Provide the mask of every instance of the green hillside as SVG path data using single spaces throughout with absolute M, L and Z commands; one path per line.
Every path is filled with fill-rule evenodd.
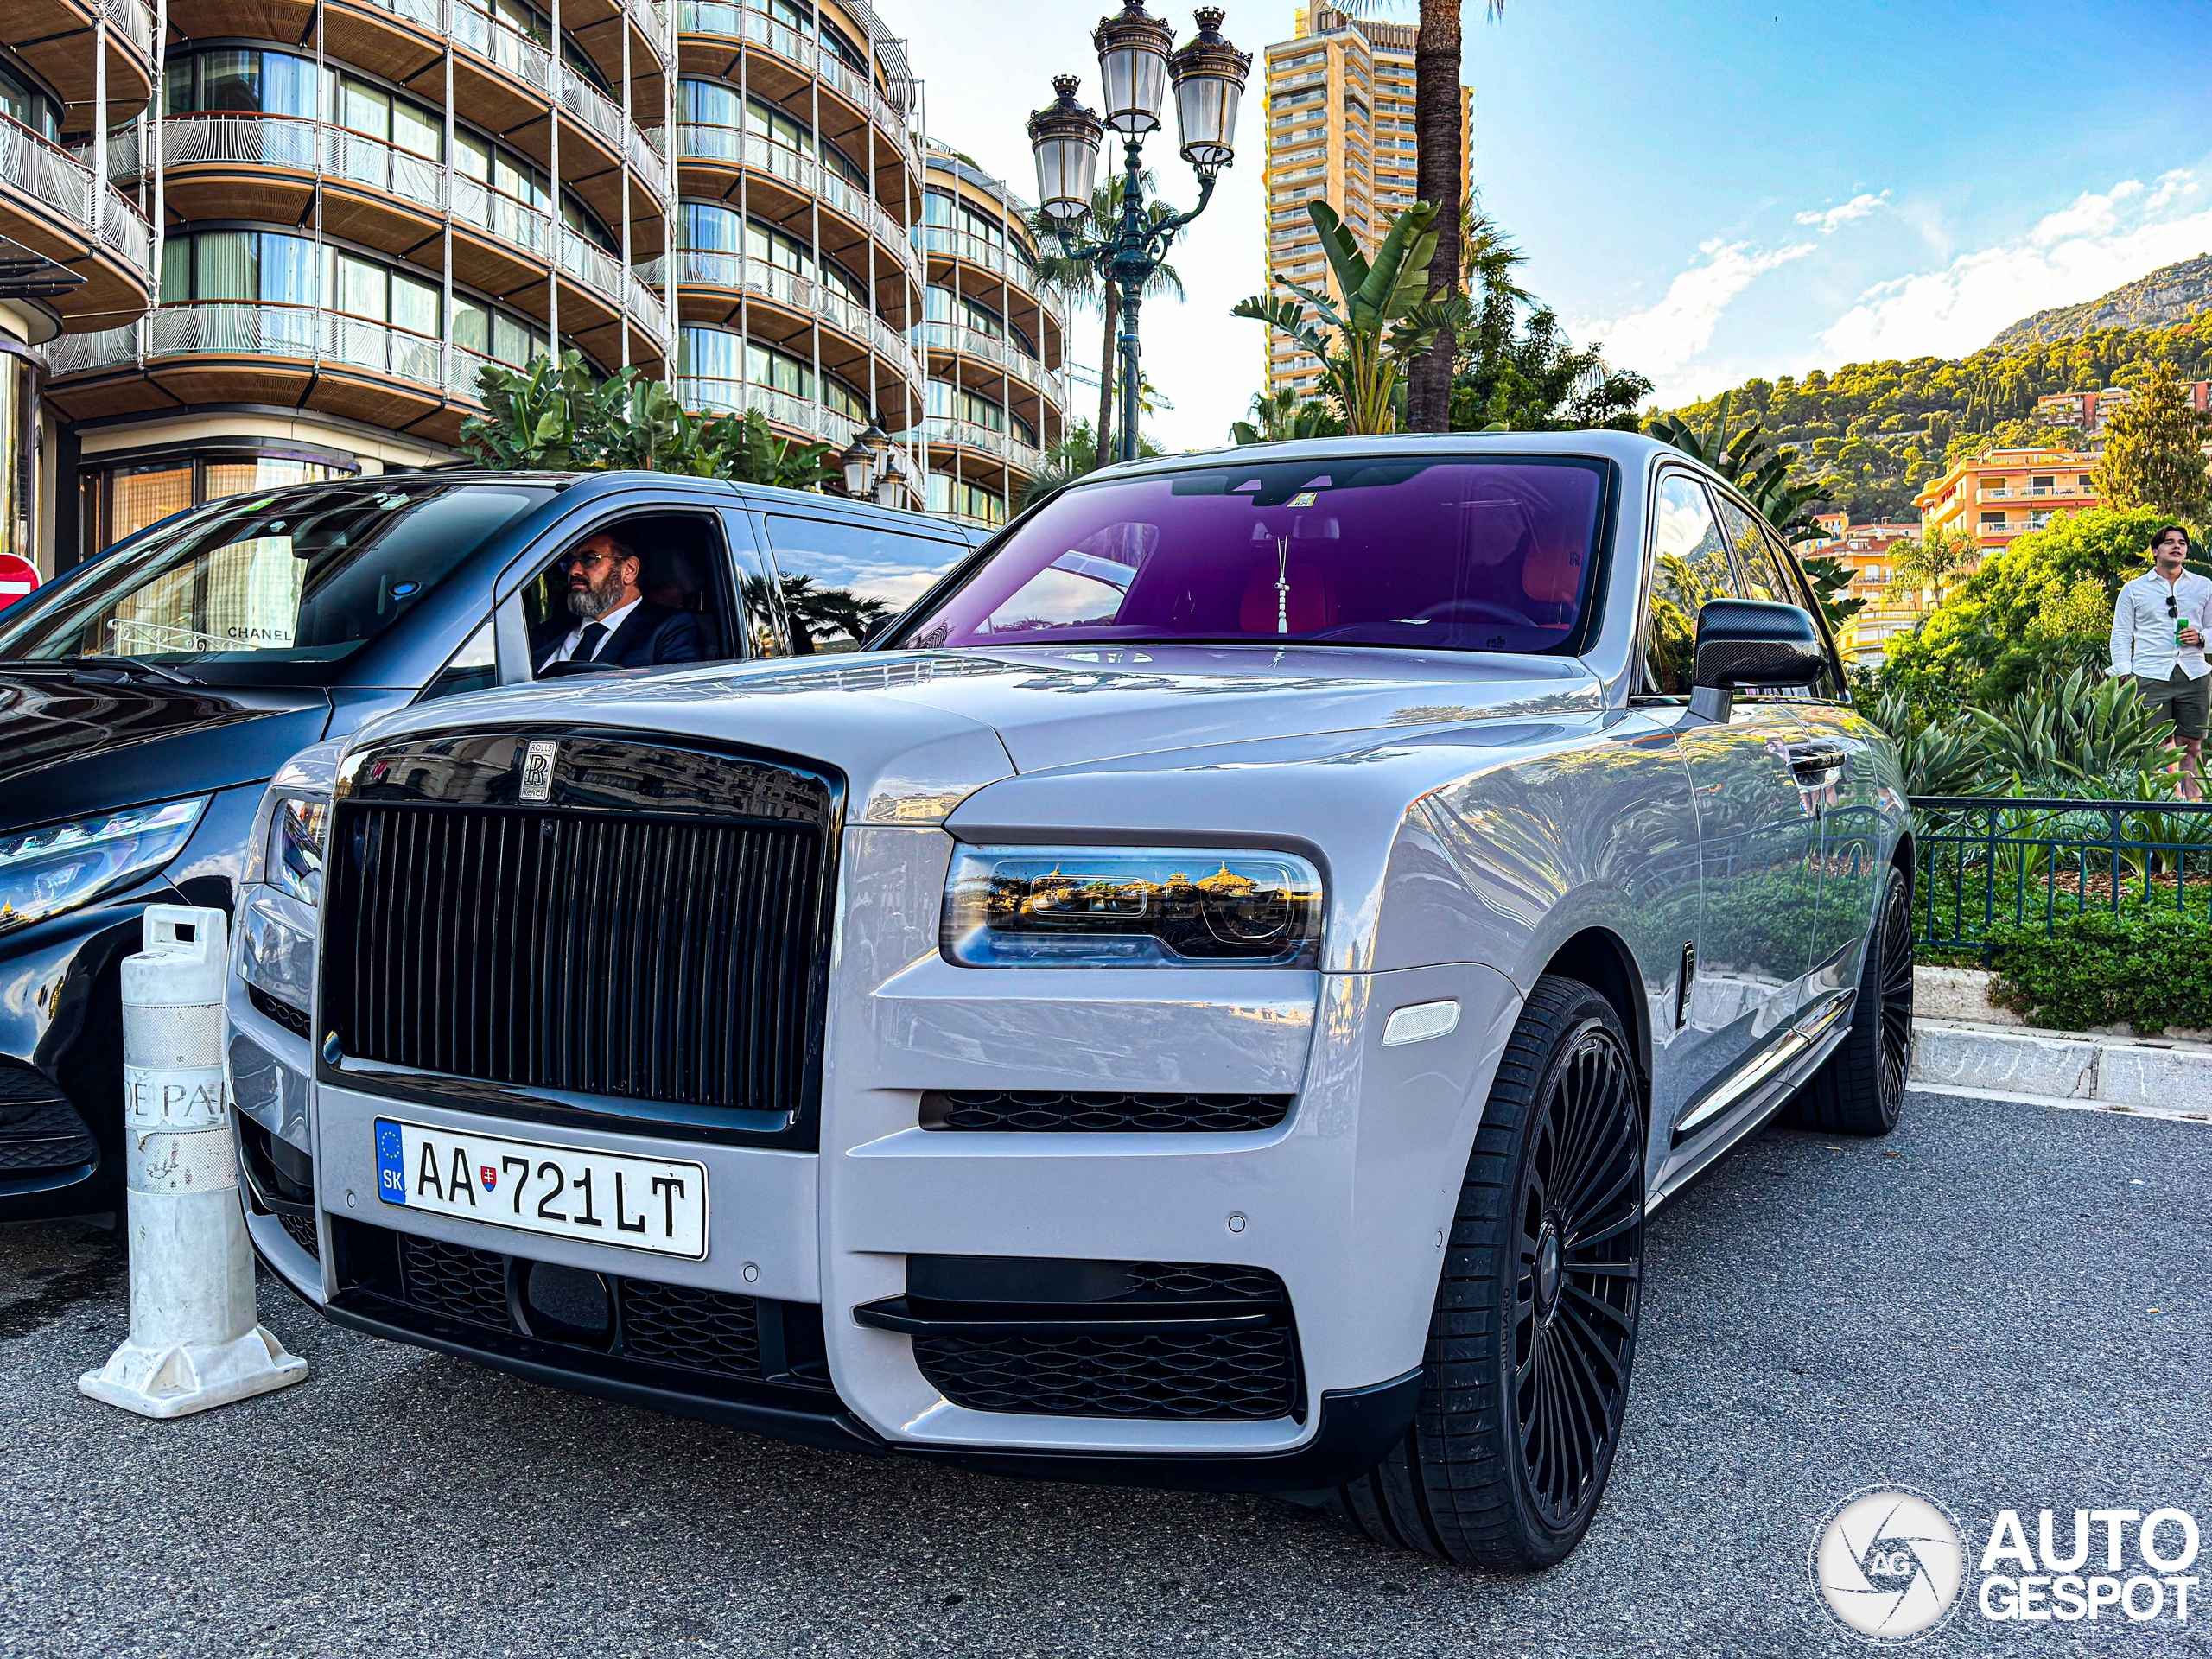
M 1820 484 L 1827 505 L 1845 508 L 1859 522 L 1911 519 L 1915 493 L 1943 471 L 1948 458 L 1997 444 L 2044 442 L 2034 409 L 2041 395 L 2129 384 L 2139 369 L 2161 358 L 2171 360 L 2183 380 L 2212 378 L 2212 312 L 2184 323 L 2159 328 L 2098 328 L 2076 338 L 1983 349 L 1960 361 L 1935 359 L 1849 365 L 1834 371 L 1749 381 L 1732 391 L 1733 420 L 1762 420 L 1772 439 L 1799 452 L 1794 479 Z M 1711 416 L 1718 395 L 1670 412 L 1700 422 Z
M 2004 349 L 2077 337 L 2104 327 L 2145 329 L 2184 324 L 2212 305 L 2212 255 L 2201 254 L 2157 270 L 2113 289 L 2097 299 L 2038 312 L 2008 327 L 1992 340 L 1991 346 Z

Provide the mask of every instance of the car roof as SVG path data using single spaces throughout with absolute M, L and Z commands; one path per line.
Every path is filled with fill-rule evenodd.
M 1428 454 L 1510 455 L 1513 454 L 1583 455 L 1608 459 L 1637 471 L 1666 456 L 1695 466 L 1694 459 L 1672 446 L 1639 434 L 1607 429 L 1587 429 L 1565 432 L 1396 434 L 1313 439 L 1221 448 L 1116 464 L 1087 474 L 1070 486 L 1077 490 L 1102 483 L 1248 462 L 1325 461 L 1351 458 L 1401 458 Z
M 468 466 L 388 470 L 384 473 L 271 487 L 263 494 L 372 493 L 401 481 L 427 480 L 458 487 L 512 487 L 518 483 L 553 489 L 576 501 L 641 488 L 671 497 L 739 498 L 744 504 L 764 511 L 790 510 L 865 524 L 894 533 L 925 536 L 972 545 L 979 538 L 957 522 L 817 492 L 640 469 L 579 472 L 535 470 L 493 470 Z

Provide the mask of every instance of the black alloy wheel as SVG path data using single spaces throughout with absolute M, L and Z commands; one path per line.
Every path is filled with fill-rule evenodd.
M 1887 1135 L 1899 1120 L 1907 1086 L 1912 1035 L 1914 973 L 1910 879 L 1904 870 L 1892 865 L 1885 871 L 1881 893 L 1865 948 L 1850 1030 L 1836 1051 L 1790 1104 L 1784 1121 L 1827 1134 Z
M 1640 1131 L 1633 1069 L 1616 1036 L 1593 1017 L 1575 1033 L 1552 1080 L 1523 1167 L 1512 1348 L 1511 1409 L 1530 1498 L 1548 1527 L 1580 1532 L 1601 1489 L 1623 1412 L 1638 1310 L 1643 1213 Z
M 1555 1565 L 1579 1543 L 1599 1503 L 1617 1448 L 1632 1368 L 1640 1306 L 1645 1189 L 1643 1087 L 1618 1014 L 1599 993 L 1579 982 L 1547 975 L 1529 998 L 1501 1060 L 1461 1188 L 1426 1345 L 1423 1388 L 1414 1427 L 1381 1465 L 1346 1486 L 1299 1500 L 1338 1512 L 1376 1540 L 1470 1565 L 1525 1572 Z

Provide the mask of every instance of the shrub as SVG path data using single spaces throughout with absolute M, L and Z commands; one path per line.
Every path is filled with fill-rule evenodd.
M 2040 925 L 1999 925 L 1992 933 L 1993 998 L 2038 1027 L 2078 1031 L 2120 1023 L 2152 1034 L 2168 1027 L 2212 1028 L 2212 917 L 2179 914 L 2154 902 L 2126 907 L 2119 913 L 2097 906 L 2054 917 L 2048 935 Z

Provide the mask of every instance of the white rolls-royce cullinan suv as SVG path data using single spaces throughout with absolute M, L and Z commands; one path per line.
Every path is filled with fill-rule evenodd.
M 1897 1118 L 1910 1033 L 1912 839 L 1891 747 L 1848 707 L 1835 648 L 1792 554 L 1724 482 L 1675 451 L 1630 435 L 1581 433 L 1330 441 L 1200 454 L 1103 470 L 1033 510 L 940 580 L 867 651 L 840 657 L 580 677 L 406 710 L 294 766 L 270 787 L 243 910 L 232 1054 L 250 1227 L 267 1262 L 335 1322 L 568 1388 L 790 1439 L 1058 1478 L 1280 1491 L 1337 1507 L 1377 1538 L 1463 1562 L 1533 1569 L 1563 1557 L 1590 1523 L 1618 1443 L 1638 1328 L 1646 1217 L 1738 1142 L 1784 1111 L 1828 1133 L 1883 1134 Z

